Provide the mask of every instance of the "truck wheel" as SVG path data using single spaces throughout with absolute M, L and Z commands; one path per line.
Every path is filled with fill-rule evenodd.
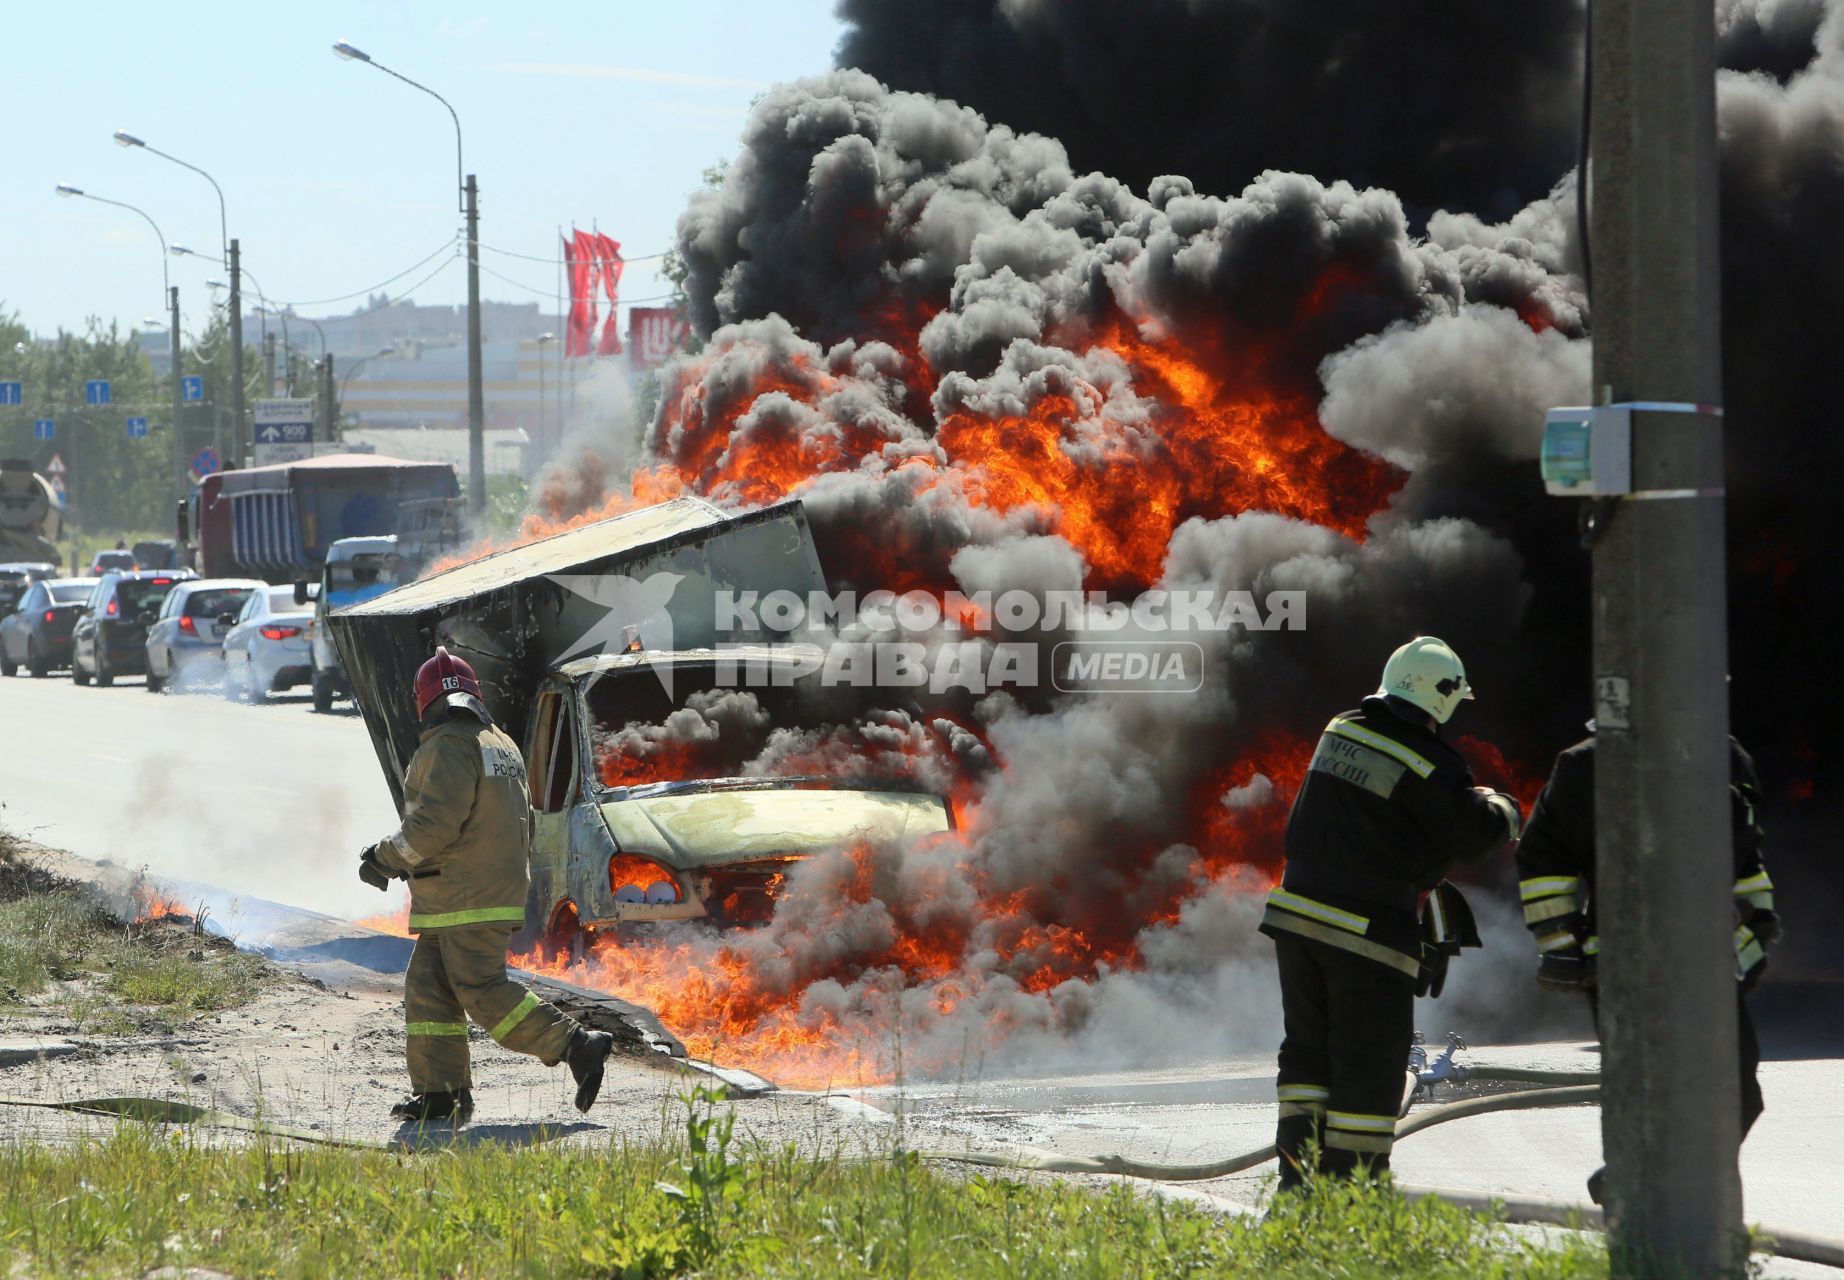
M 312 705 L 315 712 L 325 714 L 332 712 L 333 696 L 330 681 L 324 679 L 317 670 L 312 677 Z
M 99 647 L 97 651 L 96 662 L 95 680 L 98 687 L 110 687 L 114 679 L 114 674 L 110 668 L 105 651 Z
M 43 678 L 49 673 L 49 664 L 37 652 L 35 644 L 28 640 L 28 645 L 26 665 L 32 677 L 37 678 Z

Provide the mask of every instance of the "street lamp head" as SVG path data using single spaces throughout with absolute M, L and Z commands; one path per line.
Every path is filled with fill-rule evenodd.
M 216 290 L 220 290 L 229 288 L 225 281 L 214 279 L 210 279 L 206 281 L 207 287 Z
M 124 130 L 116 130 L 113 135 L 114 141 L 119 145 L 125 147 L 145 147 L 145 142 L 136 136 L 131 134 Z
M 556 335 L 552 332 L 544 332 L 537 336 L 535 340 L 540 345 L 551 343 L 556 340 Z
M 334 43 L 333 50 L 341 59 L 371 62 L 370 56 L 347 41 L 341 40 Z
M 56 194 L 62 197 L 81 196 L 85 194 L 81 189 L 67 183 L 58 183 L 54 189 Z
M 193 255 L 194 251 L 187 246 L 176 244 L 169 245 L 169 252 L 175 256 L 188 256 Z

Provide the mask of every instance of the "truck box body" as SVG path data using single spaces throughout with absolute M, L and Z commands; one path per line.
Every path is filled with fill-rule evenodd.
M 734 516 L 698 498 L 682 498 L 631 512 L 459 566 L 327 615 L 328 623 L 394 797 L 401 808 L 401 781 L 420 736 L 413 696 L 415 672 L 439 644 L 471 663 L 480 679 L 487 708 L 515 741 L 523 742 L 534 693 L 545 676 L 567 659 L 620 650 L 630 637 L 650 648 L 697 648 L 746 637 L 717 633 L 717 593 L 791 591 L 803 598 L 826 587 L 803 508 L 797 499 Z
M 462 499 L 453 467 L 445 463 L 412 462 L 373 454 L 335 454 L 285 464 L 213 474 L 200 483 L 194 508 L 199 572 L 204 576 L 256 576 L 276 583 L 317 577 L 329 544 L 352 536 L 397 535 L 409 559 L 431 557 L 460 544 Z

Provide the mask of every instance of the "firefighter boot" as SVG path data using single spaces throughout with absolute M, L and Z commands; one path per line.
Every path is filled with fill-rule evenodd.
M 572 1031 L 565 1053 L 565 1060 L 578 1086 L 574 1102 L 580 1112 L 587 1113 L 597 1098 L 602 1084 L 605 1062 L 613 1048 L 613 1037 L 607 1033 L 587 1030 L 580 1027 Z
M 390 1114 L 394 1119 L 417 1124 L 448 1120 L 458 1127 L 467 1123 L 473 1114 L 474 1104 L 470 1088 L 454 1091 L 435 1091 L 414 1095 L 392 1107 Z

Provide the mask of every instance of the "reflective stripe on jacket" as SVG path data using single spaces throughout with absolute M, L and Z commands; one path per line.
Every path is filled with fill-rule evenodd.
M 1263 933 L 1288 932 L 1362 955 L 1414 979 L 1420 973 L 1423 941 L 1418 915 L 1419 895 L 1437 886 L 1456 862 L 1476 862 L 1504 845 L 1511 836 L 1505 812 L 1473 788 L 1473 776 L 1462 758 L 1431 729 L 1409 717 L 1386 698 L 1372 696 L 1357 710 L 1334 717 L 1320 738 L 1289 818 L 1286 836 L 1287 862 L 1281 886 L 1270 894 L 1261 927 Z
M 529 802 L 524 764 L 517 746 L 504 732 L 461 711 L 425 732 L 405 774 L 403 825 L 388 841 L 381 859 L 408 873 L 411 892 L 410 928 L 414 931 L 471 924 L 522 922 L 528 881 Z

